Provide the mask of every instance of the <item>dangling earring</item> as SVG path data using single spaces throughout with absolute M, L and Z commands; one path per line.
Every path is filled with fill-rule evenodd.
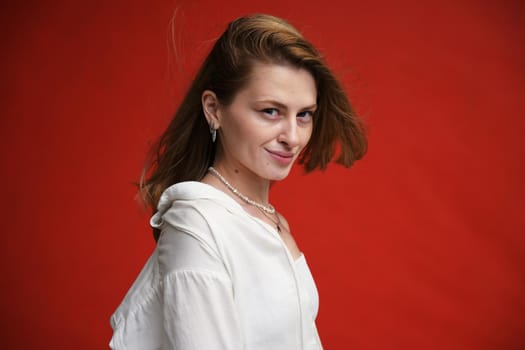
M 214 143 L 216 141 L 217 129 L 216 130 L 213 123 L 210 123 L 210 134 L 211 132 L 212 143 Z

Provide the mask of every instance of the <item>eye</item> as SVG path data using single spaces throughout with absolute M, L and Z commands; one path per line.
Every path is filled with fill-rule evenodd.
M 310 122 L 313 117 L 313 111 L 303 111 L 297 115 L 301 120 L 303 122 Z
M 278 109 L 274 108 L 266 108 L 260 111 L 265 114 L 273 117 L 277 116 L 279 112 Z

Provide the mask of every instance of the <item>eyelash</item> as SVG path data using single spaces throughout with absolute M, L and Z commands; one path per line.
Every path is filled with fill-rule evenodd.
M 311 111 L 304 111 L 299 114 L 299 115 L 303 116 L 303 115 L 307 114 L 307 116 L 311 118 L 311 116 L 312 118 L 314 113 Z
M 263 113 L 268 114 L 272 116 L 276 115 L 275 114 L 271 112 L 275 112 L 278 113 L 278 109 L 274 108 L 266 108 L 262 110 Z
M 260 111 L 262 112 L 269 115 L 273 117 L 275 116 L 275 113 L 279 113 L 279 110 L 276 108 L 266 108 Z M 300 113 L 299 112 L 298 117 L 303 118 L 308 117 L 312 118 L 314 114 L 314 112 L 312 111 L 304 111 Z

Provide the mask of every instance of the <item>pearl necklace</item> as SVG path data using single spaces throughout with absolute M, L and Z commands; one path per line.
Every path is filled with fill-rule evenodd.
M 258 208 L 269 214 L 275 214 L 275 208 L 270 204 L 264 205 L 253 200 L 249 198 L 240 192 L 234 187 L 213 167 L 209 167 L 208 169 L 210 173 L 217 177 L 226 187 L 245 202 Z

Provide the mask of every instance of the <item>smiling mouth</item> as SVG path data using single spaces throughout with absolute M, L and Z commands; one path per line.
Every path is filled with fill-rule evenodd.
M 294 153 L 279 151 L 271 151 L 266 149 L 266 150 L 270 155 L 273 159 L 274 159 L 279 163 L 284 165 L 288 165 L 294 158 Z
M 276 155 L 280 157 L 287 158 L 293 158 L 294 154 L 290 152 L 275 151 L 267 150 L 270 153 L 274 155 Z

